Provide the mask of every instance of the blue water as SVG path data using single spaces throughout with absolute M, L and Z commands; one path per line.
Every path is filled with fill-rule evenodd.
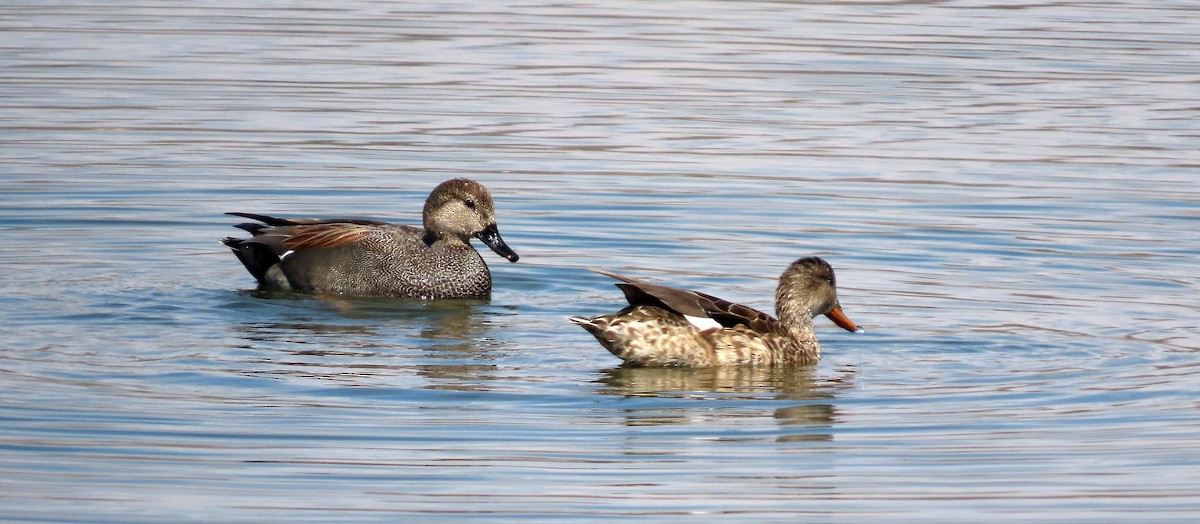
M 1189 2 L 1059 4 L 684 2 L 409 4 L 350 1 L 338 3 L 109 4 L 20 2 L 0 7 L 0 510 L 0 520 L 63 522 L 249 522 L 702 520 L 777 521 L 1189 521 L 1200 513 L 1200 326 L 1196 260 L 1200 252 L 1200 54 L 1200 12 Z M 298 216 L 358 216 L 417 223 L 423 198 L 440 181 L 457 176 L 476 178 L 494 192 L 501 233 L 522 259 L 511 265 L 483 248 L 496 282 L 491 300 L 430 302 L 263 295 L 217 238 L 236 233 L 227 210 Z M 818 254 L 836 266 L 842 306 L 868 332 L 853 335 L 819 319 L 822 363 L 801 369 L 628 370 L 564 316 L 615 311 L 623 298 L 596 267 L 696 289 L 769 311 L 775 279 L 791 259 Z

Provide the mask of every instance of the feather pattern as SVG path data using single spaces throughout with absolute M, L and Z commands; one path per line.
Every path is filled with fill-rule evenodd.
M 486 263 L 470 244 L 471 238 L 478 238 L 500 255 L 513 262 L 519 258 L 499 236 L 492 197 L 482 185 L 467 179 L 451 179 L 437 186 L 426 200 L 421 228 L 363 219 L 297 219 L 238 212 L 227 214 L 255 221 L 234 226 L 251 234 L 251 238 L 228 237 L 222 240 L 264 288 L 338 295 L 440 298 L 486 297 L 491 291 L 491 275 Z
M 621 281 L 617 286 L 624 292 L 629 306 L 616 313 L 591 317 L 569 317 L 570 321 L 590 332 L 604 347 L 630 365 L 643 366 L 680 366 L 703 367 L 737 365 L 813 364 L 819 359 L 819 346 L 812 326 L 812 314 L 826 314 L 846 330 L 859 331 L 858 327 L 842 314 L 836 295 L 832 268 L 822 259 L 810 257 L 794 261 L 780 278 L 776 293 L 778 318 L 746 306 L 703 293 L 659 285 L 601 270 L 596 272 Z
M 351 223 L 317 223 L 319 224 L 289 226 L 286 240 L 282 244 L 290 250 L 296 251 L 304 249 L 330 249 L 344 246 L 361 241 L 377 229 L 378 225 L 367 225 Z

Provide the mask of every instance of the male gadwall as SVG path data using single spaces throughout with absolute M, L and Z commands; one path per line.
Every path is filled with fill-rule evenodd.
M 423 212 L 423 228 L 358 219 L 284 219 L 246 213 L 227 213 L 260 222 L 235 225 L 253 235 L 248 240 L 229 237 L 222 240 L 264 288 L 339 295 L 438 298 L 482 297 L 490 294 L 492 281 L 488 267 L 477 251 L 470 246 L 470 237 L 479 238 L 495 252 L 514 263 L 520 257 L 505 244 L 498 231 L 493 201 L 487 189 L 472 180 L 461 178 L 446 181 L 437 186 L 426 200 Z
M 616 285 L 623 290 L 630 305 L 615 314 L 590 317 L 568 317 L 589 332 L 609 351 L 630 365 L 707 367 L 737 365 L 813 364 L 819 360 L 819 345 L 813 329 L 812 316 L 823 314 L 844 329 L 855 332 L 863 331 L 843 314 L 837 297 L 834 270 L 824 259 L 809 257 L 796 260 L 783 272 L 776 290 L 776 318 L 743 305 L 730 302 L 702 293 L 657 285 L 603 271 L 597 272 L 624 281 Z

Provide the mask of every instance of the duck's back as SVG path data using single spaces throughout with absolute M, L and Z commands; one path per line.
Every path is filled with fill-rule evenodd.
M 310 292 L 359 296 L 383 296 L 429 298 L 462 298 L 487 296 L 491 291 L 491 275 L 481 256 L 469 244 L 453 241 L 442 241 L 426 244 L 423 229 L 405 225 L 383 224 L 373 226 L 370 232 L 355 242 L 337 247 L 299 250 L 284 257 L 279 266 L 293 288 Z

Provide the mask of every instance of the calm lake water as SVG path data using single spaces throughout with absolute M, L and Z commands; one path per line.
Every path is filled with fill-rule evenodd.
M 1200 10 L 1193 1 L 1024 3 L 988 2 L 386 2 L 168 2 L 121 6 L 100 2 L 6 1 L 0 15 L 0 520 L 35 522 L 243 522 L 704 520 L 781 521 L 1187 521 L 1200 516 L 1200 151 Z M 265 297 L 218 238 L 236 233 L 226 210 L 300 216 L 359 216 L 417 223 L 423 199 L 440 180 L 473 177 L 494 191 L 502 235 L 523 258 L 513 265 L 484 250 L 496 282 L 491 300 L 440 302 Z M 622 305 L 620 290 L 586 268 L 608 268 L 770 309 L 775 278 L 792 259 L 816 253 L 837 267 L 842 305 L 867 332 L 853 335 L 819 319 L 824 358 L 816 367 L 772 371 L 627 369 L 564 316 L 613 311 Z

